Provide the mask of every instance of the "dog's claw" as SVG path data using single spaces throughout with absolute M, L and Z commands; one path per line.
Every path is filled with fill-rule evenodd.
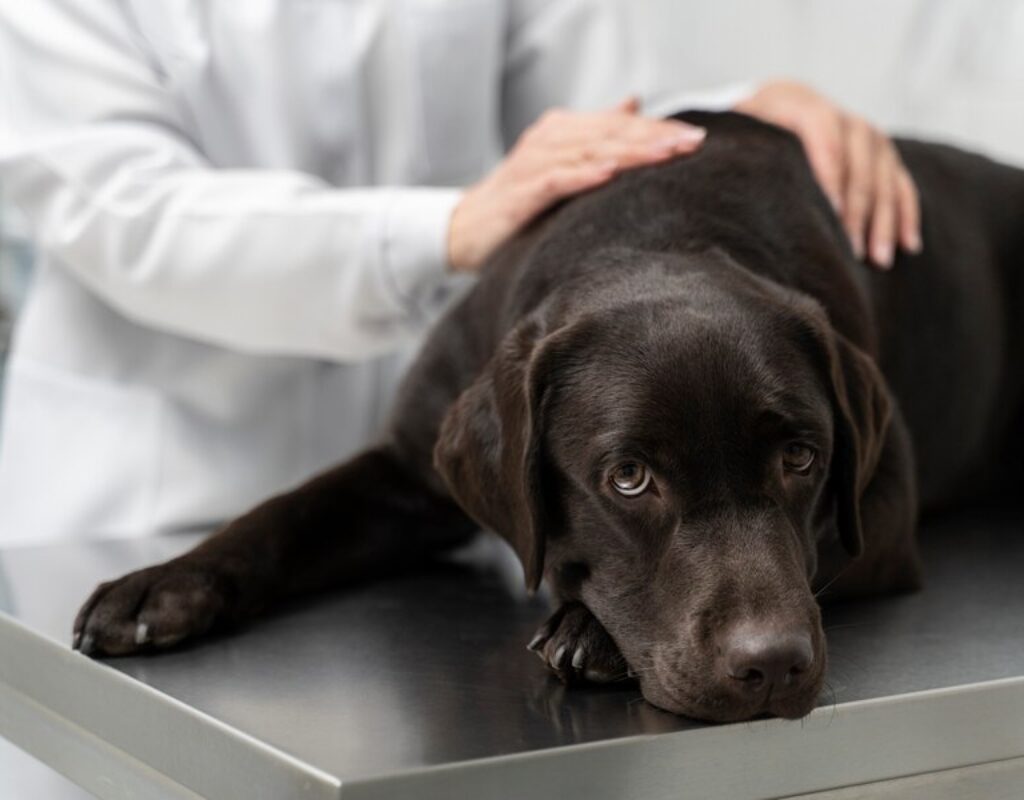
M 612 681 L 625 674 L 625 662 L 613 640 L 587 608 L 579 603 L 569 603 L 558 609 L 538 632 L 528 645 L 563 682 L 582 680 L 604 683 Z
M 74 624 L 72 646 L 85 655 L 126 655 L 150 649 L 171 647 L 184 639 L 201 635 L 213 628 L 228 615 L 226 580 L 219 572 L 206 565 L 172 561 L 132 573 L 100 586 L 82 607 Z

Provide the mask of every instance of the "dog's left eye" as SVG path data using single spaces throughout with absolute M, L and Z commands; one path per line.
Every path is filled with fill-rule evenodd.
M 782 458 L 784 466 L 788 471 L 805 474 L 809 471 L 815 459 L 816 454 L 814 449 L 804 444 L 797 442 L 790 442 L 783 450 Z
M 632 497 L 642 494 L 647 488 L 651 480 L 650 472 L 644 465 L 636 462 L 626 462 L 616 467 L 611 473 L 610 480 L 616 491 L 622 495 Z

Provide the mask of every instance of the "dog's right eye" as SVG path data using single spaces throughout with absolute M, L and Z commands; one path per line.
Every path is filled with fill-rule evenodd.
M 791 442 L 783 449 L 782 458 L 784 466 L 788 471 L 797 473 L 805 476 L 809 471 L 814 462 L 816 454 L 814 449 L 800 442 Z
M 615 490 L 620 494 L 627 497 L 634 497 L 643 493 L 650 484 L 651 474 L 645 465 L 635 462 L 627 462 L 617 466 L 610 475 L 610 480 Z

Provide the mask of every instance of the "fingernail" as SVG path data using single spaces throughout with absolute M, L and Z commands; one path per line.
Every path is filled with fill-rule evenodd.
M 851 236 L 851 245 L 856 258 L 859 260 L 863 260 L 865 253 L 864 242 L 862 237 L 857 235 Z
M 135 643 L 138 645 L 142 645 L 148 642 L 148 626 L 146 623 L 140 622 L 137 626 L 135 634 Z
M 632 96 L 621 101 L 617 107 L 619 111 L 632 114 L 637 112 L 640 107 L 640 98 Z
M 583 667 L 585 659 L 585 653 L 583 647 L 578 647 L 574 653 L 571 662 L 572 667 L 577 670 Z
M 563 645 L 559 647 L 554 656 L 552 662 L 556 669 L 560 669 L 567 649 L 567 645 Z
M 879 266 L 885 268 L 891 268 L 893 261 L 893 247 L 891 243 L 887 242 L 882 242 L 875 245 L 872 250 L 872 260 Z
M 907 249 L 911 252 L 917 254 L 922 252 L 923 247 L 920 235 L 919 233 L 915 231 L 910 236 L 907 245 Z
M 841 213 L 842 207 L 841 198 L 834 194 L 829 193 L 827 196 L 830 203 L 833 209 L 837 214 Z
M 686 144 L 690 144 L 702 141 L 706 138 L 707 133 L 706 129 L 695 126 L 686 126 L 678 131 L 672 138 L 677 145 Z
M 91 634 L 87 634 L 82 637 L 79 650 L 85 655 L 89 655 L 94 651 L 95 642 L 94 638 Z
M 536 651 L 546 639 L 545 635 L 542 633 L 537 633 L 529 642 L 526 647 L 530 651 Z
M 78 650 L 81 639 L 81 633 L 80 631 L 74 632 L 71 647 L 72 645 L 72 649 Z
M 657 152 L 671 152 L 681 147 L 687 148 L 703 140 L 706 135 L 705 129 L 688 127 L 680 129 L 678 132 L 659 140 L 654 144 L 652 149 Z

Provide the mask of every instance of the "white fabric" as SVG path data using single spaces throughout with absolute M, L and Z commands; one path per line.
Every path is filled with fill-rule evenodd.
M 597 0 L 352 0 L 342 2 L 279 0 L 0 0 L 0 184 L 29 218 L 42 258 L 16 334 L 7 380 L 0 454 L 0 542 L 37 541 L 63 536 L 125 536 L 214 524 L 357 450 L 379 429 L 400 370 L 425 328 L 464 283 L 445 271 L 445 236 L 458 188 L 482 175 L 527 123 L 550 105 L 593 107 L 614 102 L 634 89 L 623 8 Z
M 1024 167 L 1024 0 L 987 0 L 978 3 L 955 0 L 769 0 L 652 0 L 632 4 L 631 36 L 654 67 L 647 79 L 648 87 L 675 91 L 738 80 L 766 80 L 784 77 L 810 83 L 832 100 L 866 117 L 883 129 L 960 145 Z

